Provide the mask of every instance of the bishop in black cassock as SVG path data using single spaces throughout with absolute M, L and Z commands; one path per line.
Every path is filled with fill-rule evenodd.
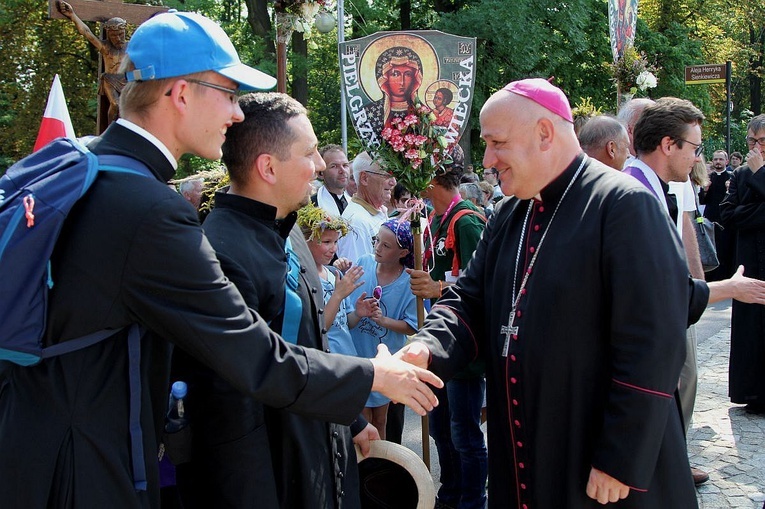
M 655 198 L 636 181 L 585 156 L 577 146 L 566 96 L 544 80 L 524 80 L 512 83 L 489 99 L 481 114 L 482 135 L 488 144 L 484 165 L 498 168 L 503 192 L 517 196 L 504 199 L 497 208 L 463 277 L 446 291 L 415 338 L 429 349 L 430 370 L 447 379 L 479 355 L 486 359 L 489 456 L 489 506 L 495 508 L 600 508 L 596 499 L 626 508 L 694 508 L 697 504 L 675 392 L 685 356 L 685 337 L 691 293 L 681 242 Z M 404 356 L 424 358 L 422 345 L 414 344 Z

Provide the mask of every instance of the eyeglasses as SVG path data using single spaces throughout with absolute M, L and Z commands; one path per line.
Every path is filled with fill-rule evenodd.
M 376 175 L 381 176 L 386 179 L 391 179 L 396 178 L 391 174 L 383 172 L 379 172 L 375 171 L 365 170 L 366 173 L 368 173 Z
M 239 90 L 225 87 L 214 83 L 207 82 L 202 80 L 187 78 L 186 81 L 192 83 L 200 85 L 206 87 L 221 91 L 232 96 L 231 98 L 232 102 L 237 100 L 236 96 L 237 97 Z M 171 96 L 171 90 L 168 90 L 165 94 L 165 96 Z
M 756 138 L 752 137 L 748 137 L 747 136 L 746 141 L 749 146 L 753 146 L 757 144 L 761 146 L 765 146 L 765 137 Z
M 702 155 L 704 148 L 703 149 L 703 144 L 697 144 L 681 138 L 677 138 L 677 141 L 681 141 L 685 143 L 688 143 L 696 147 L 695 152 L 694 150 L 695 157 L 698 157 Z

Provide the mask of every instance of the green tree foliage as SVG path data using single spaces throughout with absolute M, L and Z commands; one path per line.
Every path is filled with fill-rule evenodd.
M 478 126 L 478 112 L 488 96 L 512 80 L 528 77 L 550 78 L 568 94 L 573 104 L 588 100 L 603 111 L 615 111 L 616 91 L 609 74 L 610 51 L 606 0 L 539 0 L 535 2 L 511 2 L 504 0 L 345 0 L 347 39 L 408 26 L 413 30 L 432 29 L 477 38 L 478 61 L 473 112 L 468 136 L 474 161 L 479 160 L 482 151 Z M 743 148 L 742 125 L 761 108 L 765 11 L 753 0 L 641 0 L 635 45 L 660 67 L 659 86 L 649 92 L 654 97 L 670 95 L 691 99 L 707 116 L 703 134 L 710 145 L 719 146 L 725 129 L 725 90 L 723 85 L 684 85 L 684 66 L 733 61 L 734 148 Z M 60 76 L 77 135 L 92 134 L 95 128 L 97 54 L 67 20 L 49 20 L 45 0 L 5 0 L 0 7 L 0 47 L 4 57 L 0 62 L 0 169 L 31 151 L 54 73 Z M 288 91 L 302 95 L 321 143 L 340 142 L 340 101 L 337 36 L 334 31 L 329 34 L 312 34 L 313 45 L 303 54 L 295 54 L 295 42 L 289 46 Z M 219 21 L 235 43 L 243 61 L 275 76 L 276 70 L 272 19 L 274 0 L 185 0 L 166 0 L 165 4 L 176 8 L 197 11 Z M 180 175 L 210 166 L 195 158 L 184 159 Z M 355 137 L 349 123 L 349 139 Z
M 30 152 L 34 144 L 54 75 L 59 73 L 70 113 L 76 133 L 80 136 L 94 133 L 96 122 L 97 52 L 93 51 L 88 42 L 77 33 L 72 23 L 67 20 L 47 20 L 47 4 L 36 0 L 6 0 L 0 7 L 0 49 L 4 57 L 0 60 L 0 105 L 2 113 L 0 117 L 0 169 L 4 171 L 9 164 Z
M 471 127 L 471 151 L 474 160 L 481 161 L 482 146 L 479 139 L 478 112 L 488 97 L 511 81 L 528 77 L 550 78 L 572 98 L 588 97 L 605 109 L 612 109 L 615 104 L 615 91 L 610 85 L 608 70 L 603 64 L 610 56 L 607 26 L 607 11 L 605 2 L 593 0 L 573 0 L 564 3 L 554 0 L 541 0 L 537 2 L 507 2 L 500 0 L 483 0 L 465 4 L 461 9 L 441 15 L 434 27 L 446 32 L 478 38 L 478 61 Z

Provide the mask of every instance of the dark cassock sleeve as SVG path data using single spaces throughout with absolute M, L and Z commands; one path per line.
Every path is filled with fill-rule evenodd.
M 761 229 L 765 227 L 765 166 L 753 174 L 747 165 L 736 169 L 730 181 L 728 193 L 720 205 L 720 212 L 723 223 L 741 230 L 754 229 Z
M 671 412 L 678 412 L 673 395 L 677 387 L 680 371 L 685 359 L 685 339 L 689 300 L 687 269 L 679 236 L 651 195 L 642 191 L 630 190 L 608 203 L 602 219 L 602 283 L 610 301 L 609 343 L 612 375 L 605 404 L 602 426 L 593 454 L 592 465 L 634 489 L 646 491 L 653 476 Z
M 132 281 L 125 287 L 124 302 L 145 326 L 171 341 L 214 370 L 235 387 L 265 404 L 321 420 L 349 425 L 362 410 L 372 386 L 374 369 L 369 360 L 325 353 L 314 349 L 306 349 L 284 342 L 255 311 L 248 308 L 234 285 L 224 276 L 214 252 L 191 210 L 186 211 L 160 201 L 141 218 L 137 238 L 148 241 L 133 243 L 128 258 L 125 277 Z
M 689 292 L 688 318 L 687 325 L 689 327 L 698 322 L 705 310 L 708 304 L 710 291 L 708 286 L 704 280 L 691 278 L 689 274 L 688 280 Z
M 469 230 L 477 241 L 477 245 L 471 256 L 460 258 L 463 265 L 466 260 L 470 260 L 465 271 L 456 284 L 445 288 L 442 296 L 433 307 L 426 320 L 425 326 L 413 337 L 427 345 L 431 353 L 431 362 L 429 369 L 446 381 L 470 363 L 483 355 L 486 321 L 484 317 L 486 299 L 483 279 L 487 264 L 486 257 L 488 245 L 492 236 L 494 221 L 500 206 L 498 202 L 498 208 L 481 233 L 477 227 L 471 226 Z M 465 215 L 459 222 L 471 217 Z

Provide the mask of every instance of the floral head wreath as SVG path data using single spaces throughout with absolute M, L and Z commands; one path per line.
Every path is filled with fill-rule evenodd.
M 414 242 L 413 235 L 411 230 L 410 221 L 406 220 L 399 220 L 395 218 L 384 222 L 381 226 L 386 228 L 393 232 L 396 238 L 399 247 L 408 250 L 408 254 L 401 259 L 402 264 L 408 268 L 414 268 Z
M 297 223 L 306 236 L 306 240 L 320 240 L 322 233 L 327 230 L 338 231 L 341 237 L 347 234 L 349 230 L 349 224 L 344 218 L 333 216 L 324 210 L 310 203 L 298 211 Z

